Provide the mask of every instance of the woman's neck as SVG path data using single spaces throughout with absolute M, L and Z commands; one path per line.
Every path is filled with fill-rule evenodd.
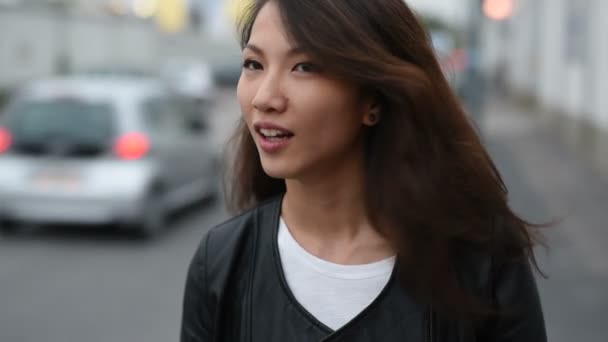
M 329 261 L 346 264 L 358 264 L 376 261 L 392 255 L 392 251 L 387 251 L 387 243 L 373 226 L 368 215 L 365 202 L 364 170 L 362 166 L 358 167 L 351 165 L 342 171 L 334 169 L 331 175 L 327 174 L 313 181 L 286 180 L 287 191 L 282 204 L 282 215 L 294 238 L 307 250 L 311 253 Z
M 369 224 L 361 192 L 357 189 L 349 188 L 334 188 L 317 185 L 313 186 L 298 184 L 294 181 L 290 181 L 287 190 L 283 203 L 282 212 L 285 219 L 297 225 L 297 229 L 330 239 L 353 237 L 363 226 Z

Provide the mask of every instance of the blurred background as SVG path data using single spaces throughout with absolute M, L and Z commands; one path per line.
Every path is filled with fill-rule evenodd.
M 0 0 L 0 271 L 0 341 L 177 341 L 184 279 L 189 260 L 205 231 L 228 217 L 221 200 L 219 167 L 225 144 L 240 114 L 234 92 L 240 73 L 240 55 L 233 23 L 245 0 Z M 562 221 L 545 231 L 548 249 L 538 248 L 540 265 L 549 278 L 538 277 L 550 341 L 605 341 L 608 337 L 608 213 L 608 52 L 607 29 L 608 2 L 601 0 L 408 0 L 427 26 L 444 72 L 466 108 L 507 183 L 513 208 L 532 222 Z

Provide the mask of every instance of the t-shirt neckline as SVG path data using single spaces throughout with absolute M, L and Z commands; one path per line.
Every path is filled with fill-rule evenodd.
M 394 266 L 396 257 L 394 256 L 378 261 L 366 264 L 348 265 L 334 263 L 320 258 L 309 252 L 298 243 L 291 233 L 287 225 L 281 215 L 279 223 L 279 232 L 278 237 L 279 241 L 279 245 L 284 244 L 286 252 L 291 253 L 301 261 L 305 263 L 317 272 L 329 277 L 341 279 L 352 279 L 352 280 L 373 278 L 376 277 L 384 277 L 392 273 Z

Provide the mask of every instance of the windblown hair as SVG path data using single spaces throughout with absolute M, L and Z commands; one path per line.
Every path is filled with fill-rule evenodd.
M 474 249 L 489 253 L 499 260 L 528 259 L 537 267 L 532 247 L 538 242 L 537 228 L 516 215 L 508 206 L 507 189 L 463 108 L 447 82 L 436 58 L 428 35 L 413 11 L 401 0 L 269 0 L 277 3 L 290 39 L 328 72 L 337 77 L 354 83 L 379 98 L 382 110 L 380 122 L 372 128 L 366 142 L 366 208 L 376 227 L 383 227 L 381 232 L 398 240 L 400 279 L 421 303 L 431 303 L 439 310 L 461 316 L 491 312 L 491 308 L 479 298 L 468 292 L 459 282 L 458 269 L 462 254 Z M 286 191 L 284 180 L 271 178 L 263 171 L 255 143 L 242 120 L 234 137 L 234 161 L 227 181 L 228 203 L 233 210 L 245 210 Z M 243 47 L 247 44 L 258 12 L 268 0 L 255 0 L 240 23 L 241 43 Z

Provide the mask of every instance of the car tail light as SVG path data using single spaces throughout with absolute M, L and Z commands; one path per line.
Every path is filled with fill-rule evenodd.
M 140 159 L 148 153 L 150 145 L 148 137 L 146 135 L 139 133 L 128 133 L 118 138 L 115 144 L 114 148 L 117 155 L 122 159 L 129 160 L 133 160 Z
M 10 147 L 12 143 L 12 136 L 9 130 L 3 127 L 0 127 L 0 154 L 5 153 Z

